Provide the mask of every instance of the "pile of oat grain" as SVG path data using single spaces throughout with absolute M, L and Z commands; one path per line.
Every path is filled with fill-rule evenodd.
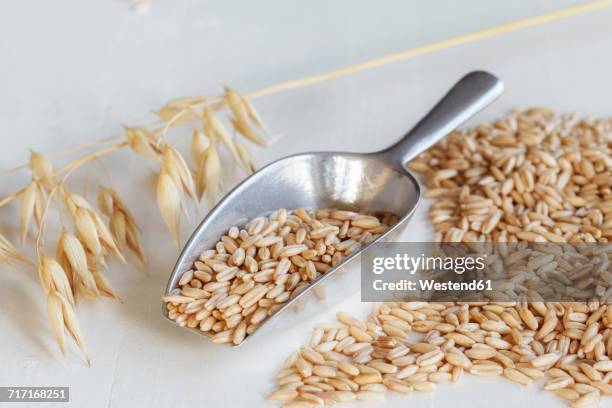
M 376 304 L 373 312 L 364 322 L 343 312 L 337 313 L 338 323 L 316 326 L 309 342 L 288 358 L 277 378 L 278 389 L 269 395 L 269 399 L 284 402 L 286 407 L 311 407 L 355 400 L 380 400 L 389 391 L 405 393 L 434 391 L 437 382 L 458 381 L 464 371 L 479 376 L 501 376 L 523 385 L 541 381 L 545 390 L 551 391 L 577 408 L 589 406 L 612 393 L 612 305 L 599 298 L 586 302 L 451 302 L 443 303 L 403 302 Z M 493 123 L 454 133 L 410 163 L 411 170 L 425 174 L 427 189 L 426 196 L 434 200 L 428 213 L 437 232 L 435 240 L 449 242 L 581 242 L 606 243 L 612 235 L 612 120 L 582 119 L 572 115 L 557 116 L 546 108 L 517 111 Z M 598 283 L 597 294 L 608 293 L 612 286 L 609 262 L 606 269 L 596 269 L 603 277 Z M 611 249 L 600 252 L 605 265 Z
M 424 196 L 435 199 L 429 210 L 430 219 L 439 233 L 436 240 L 449 241 L 474 241 L 493 240 L 498 242 L 515 241 L 558 242 L 607 242 L 612 235 L 612 156 L 610 146 L 612 142 L 612 120 L 592 119 L 581 119 L 573 115 L 557 116 L 547 109 L 531 109 L 515 112 L 491 124 L 484 124 L 471 129 L 453 132 L 444 140 L 410 163 L 409 168 L 424 175 L 428 189 Z
M 388 391 L 404 394 L 434 391 L 438 383 L 457 382 L 465 372 L 478 376 L 501 376 L 525 386 L 542 380 L 543 388 L 570 402 L 572 407 L 586 407 L 612 394 L 612 306 L 595 303 L 579 303 L 510 302 L 504 303 L 442 303 L 407 302 L 377 304 L 364 322 L 342 311 L 337 314 L 338 323 L 317 326 L 307 344 L 288 357 L 277 377 L 278 388 L 267 397 L 272 400 L 284 402 L 287 408 L 327 406 L 340 402 L 382 400 Z M 419 340 L 409 340 L 409 333 L 419 333 Z

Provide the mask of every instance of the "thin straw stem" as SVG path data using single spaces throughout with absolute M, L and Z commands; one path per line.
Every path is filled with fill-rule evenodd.
M 468 43 L 531 27 L 612 6 L 612 0 L 601 0 L 582 4 L 553 11 L 536 16 L 518 20 L 470 33 L 420 46 L 410 49 L 389 54 L 325 73 L 286 82 L 259 89 L 245 95 L 248 99 L 252 99 L 271 94 L 287 91 L 347 76 L 363 71 L 375 68 L 422 55 Z

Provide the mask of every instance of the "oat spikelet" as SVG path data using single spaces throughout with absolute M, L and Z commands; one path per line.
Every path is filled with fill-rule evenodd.
M 127 221 L 125 216 L 122 212 L 118 212 L 112 215 L 114 216 L 109 220 L 109 228 L 115 239 L 120 248 L 125 248 L 127 244 L 127 233 L 128 235 L 127 226 Z
M 34 212 L 36 197 L 36 182 L 32 180 L 21 194 L 20 207 L 19 214 L 20 212 L 20 234 L 22 243 L 24 242 L 26 237 L 30 221 Z
M 179 125 L 195 121 L 198 119 L 195 109 L 198 105 L 205 103 L 209 98 L 202 96 L 197 96 L 195 97 L 186 97 L 174 99 L 170 101 L 156 112 L 155 113 L 170 127 Z
M 42 255 L 39 258 L 39 275 L 41 282 L 41 284 L 47 295 L 52 291 L 56 291 L 67 299 L 71 304 L 75 304 L 71 286 L 66 273 L 60 264 L 54 259 L 48 256 Z
M 87 209 L 80 207 L 75 210 L 75 225 L 80 236 L 88 250 L 92 253 L 94 257 L 99 258 L 103 256 L 103 249 L 97 232 L 95 223 Z
M 67 276 L 60 264 L 54 259 L 40 252 L 38 270 L 40 282 L 47 297 L 47 301 L 48 315 L 54 336 L 63 353 L 65 347 L 64 332 L 64 328 L 67 329 L 88 362 L 90 361 L 84 350 L 84 344 L 80 332 L 75 310 L 74 311 L 75 303 Z
M 94 269 L 92 272 L 96 283 L 97 288 L 102 296 L 117 300 L 121 300 L 117 294 L 112 286 L 101 270 Z
M 206 186 L 206 179 L 205 175 L 206 165 L 206 160 L 207 152 L 197 161 L 197 167 L 195 172 L 195 176 L 196 194 L 199 203 L 202 199 L 205 192 Z
M 54 289 L 54 285 L 51 276 L 50 272 L 45 266 L 45 256 L 41 254 L 38 257 L 38 275 L 40 283 L 46 295 L 47 295 Z
M 156 148 L 156 138 L 152 133 L 144 129 L 137 127 L 126 128 L 124 133 L 131 149 L 138 154 L 150 160 L 157 160 L 159 156 L 159 153 Z
M 127 231 L 126 229 L 126 238 L 127 246 L 136 256 L 139 260 L 142 266 L 145 267 L 146 265 L 146 261 L 142 247 L 140 241 L 140 232 L 136 225 L 137 224 L 132 223 L 128 217 L 126 220 Z M 120 212 L 119 214 L 123 215 L 124 218 L 127 217 L 126 213 Z
M 64 320 L 64 324 L 66 328 L 77 345 L 84 357 L 88 364 L 91 362 L 85 350 L 84 342 L 81 334 L 77 316 L 73 305 L 60 293 L 59 299 L 61 300 L 62 305 L 62 309 Z
M 144 267 L 145 264 L 145 257 L 140 242 L 140 232 L 133 216 L 129 210 L 121 200 L 116 192 L 107 187 L 100 186 L 97 194 L 98 205 L 100 209 L 109 219 L 109 229 L 115 240 L 120 248 L 128 248 L 139 260 Z
M 36 183 L 36 190 L 35 194 L 36 196 L 34 210 L 34 218 L 37 225 L 40 228 L 44 211 L 47 204 L 47 198 L 44 187 L 41 183 Z
M 214 135 L 208 136 L 195 129 L 192 138 L 192 145 L 191 152 L 196 165 L 195 176 L 194 174 L 197 201 L 200 202 L 202 199 L 207 185 L 206 178 L 206 167 L 207 157 L 210 150 L 213 149 L 216 143 L 216 139 Z
M 64 267 L 68 276 L 72 276 L 73 288 L 73 292 L 77 283 L 81 283 L 87 290 L 99 295 L 98 289 L 94 277 L 88 268 L 86 252 L 82 244 L 75 236 L 64 230 L 58 242 L 57 255 L 58 260 Z
M 95 278 L 96 271 L 104 264 L 104 259 L 96 260 L 92 258 L 91 254 L 88 254 L 87 261 L 88 269 L 91 273 L 95 283 L 95 289 L 92 290 L 90 287 L 86 287 L 82 280 L 77 280 L 75 283 L 75 290 L 79 295 L 88 300 L 94 300 L 99 299 L 101 295 L 104 296 Z
M 181 197 L 179 188 L 175 183 L 172 177 L 164 171 L 162 171 L 159 176 L 157 184 L 157 200 L 159 209 L 163 219 L 170 231 L 177 245 L 179 244 L 179 218 L 181 206 Z
M 97 196 L 97 201 L 98 207 L 103 214 L 110 218 L 114 211 L 114 191 L 108 187 L 100 185 L 98 189 Z
M 103 222 L 91 205 L 82 197 L 76 194 L 72 193 L 64 186 L 64 200 L 72 215 L 81 241 L 85 244 L 86 249 L 91 252 L 96 260 L 102 259 L 106 254 L 104 249 L 109 250 L 117 255 L 122 262 L 126 262 L 113 237 L 107 226 Z
M 203 112 L 203 120 L 204 130 L 211 140 L 215 140 L 216 139 L 221 141 L 227 148 L 238 163 L 241 164 L 240 156 L 239 155 L 234 142 L 228 133 L 224 125 L 213 113 L 211 109 L 205 108 Z
M 221 165 L 219 156 L 216 147 L 212 143 L 205 158 L 204 166 L 204 170 L 203 174 L 204 176 L 209 209 L 212 209 L 221 188 Z
M 60 298 L 61 295 L 53 289 L 47 296 L 47 309 L 48 317 L 54 337 L 63 355 L 65 352 L 65 337 L 64 332 L 65 328 L 64 323 L 64 319 L 62 307 L 62 302 Z
M 267 140 L 267 134 L 257 113 L 249 102 L 235 91 L 229 87 L 225 87 L 225 99 L 233 115 L 229 118 L 235 129 L 247 139 L 261 146 L 265 146 L 268 144 Z
M 76 276 L 70 263 L 61 245 L 61 239 L 57 242 L 56 251 L 56 257 L 57 261 L 66 273 L 69 282 L 71 286 L 73 295 L 76 295 Z
M 199 163 L 202 158 L 205 154 L 207 150 L 210 145 L 210 142 L 206 135 L 199 130 L 194 128 L 192 133 L 191 152 L 192 158 L 195 163 Z
M 163 156 L 161 166 L 162 172 L 164 172 L 171 176 L 177 186 L 180 186 L 183 190 L 192 200 L 196 200 L 194 181 L 191 172 L 182 156 L 176 149 L 172 148 L 169 144 L 165 143 L 163 147 Z
M 43 155 L 37 152 L 32 151 L 30 156 L 29 163 L 29 167 L 33 175 L 33 179 L 40 181 L 48 190 L 52 187 L 54 178 L 53 175 L 53 167 L 50 161 Z
M 27 263 L 30 263 L 25 256 L 20 253 L 14 245 L 1 234 L 0 235 L 0 263 L 6 262 L 12 259 L 15 260 Z
M 42 215 L 44 208 L 46 199 L 44 191 L 41 183 L 33 179 L 20 194 L 20 232 L 22 244 L 25 240 L 29 227 L 30 222 L 33 216 L 37 224 L 40 227 Z
M 157 116 L 165 122 L 171 127 L 180 125 L 192 122 L 198 119 L 196 112 L 188 105 L 182 106 L 175 106 L 168 104 L 156 111 Z
M 92 217 L 93 217 L 100 240 L 105 247 L 109 250 L 116 254 L 123 263 L 127 263 L 123 255 L 119 249 L 110 231 L 106 225 L 102 221 L 96 212 L 92 212 Z
M 252 174 L 256 168 L 252 160 L 251 155 L 248 150 L 243 144 L 236 140 L 234 140 L 237 152 L 240 159 L 240 163 L 247 173 L 248 174 Z

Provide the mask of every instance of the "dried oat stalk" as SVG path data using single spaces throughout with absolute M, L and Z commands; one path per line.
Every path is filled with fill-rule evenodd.
M 252 105 L 235 91 L 227 88 L 223 95 L 184 98 L 171 101 L 155 112 L 161 123 L 137 127 L 126 127 L 120 137 L 107 138 L 102 142 L 121 140 L 118 144 L 99 149 L 57 169 L 47 157 L 37 152 L 32 152 L 27 166 L 32 177 L 24 188 L 0 200 L 0 207 L 17 200 L 19 207 L 19 232 L 22 242 L 28 237 L 32 224 L 36 225 L 36 243 L 39 275 L 47 300 L 48 316 L 54 336 L 61 350 L 65 350 L 65 335 L 67 331 L 85 355 L 83 342 L 75 310 L 75 298 L 94 299 L 104 297 L 120 299 L 105 275 L 107 255 L 113 254 L 125 262 L 124 251 L 130 251 L 144 267 L 145 257 L 140 242 L 140 233 L 134 218 L 114 190 L 100 185 L 97 199 L 100 212 L 108 218 L 108 226 L 86 198 L 68 189 L 67 179 L 79 167 L 92 160 L 110 154 L 127 147 L 158 166 L 157 201 L 163 219 L 178 244 L 181 213 L 188 214 L 189 202 L 195 206 L 207 195 L 209 208 L 221 193 L 224 175 L 230 172 L 228 166 L 237 165 L 247 174 L 254 170 L 252 157 L 237 135 L 260 145 L 265 145 L 268 139 L 262 123 Z M 44 254 L 44 223 L 50 209 L 58 203 L 58 209 L 67 208 L 73 226 L 64 226 L 55 248 L 55 259 Z M 182 155 L 165 137 L 167 131 L 182 125 L 189 125 L 193 131 L 191 154 L 193 160 L 190 165 Z M 0 263 L 15 261 L 30 263 L 10 241 L 0 234 Z M 224 149 L 232 160 L 222 159 Z

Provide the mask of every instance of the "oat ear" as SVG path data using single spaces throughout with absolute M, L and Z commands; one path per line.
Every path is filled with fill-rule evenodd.
M 145 259 L 140 242 L 140 232 L 132 215 L 111 189 L 101 186 L 96 199 L 101 212 L 109 218 L 107 226 L 85 198 L 70 191 L 65 183 L 69 175 L 81 165 L 91 160 L 128 147 L 135 153 L 160 164 L 156 195 L 162 217 L 178 246 L 180 211 L 187 213 L 185 196 L 199 202 L 207 194 L 209 207 L 213 206 L 222 189 L 223 171 L 218 149 L 220 140 L 238 164 L 247 172 L 253 171 L 252 160 L 245 146 L 235 140 L 220 112 L 230 110 L 233 116 L 230 121 L 238 132 L 255 143 L 265 144 L 265 133 L 261 122 L 250 102 L 228 87 L 225 96 L 183 98 L 169 102 L 156 113 L 163 123 L 148 126 L 125 127 L 121 134 L 76 149 L 101 145 L 110 141 L 121 140 L 117 144 L 86 155 L 56 170 L 48 158 L 37 152 L 31 152 L 28 165 L 33 178 L 25 188 L 0 201 L 0 207 L 19 198 L 20 239 L 25 241 L 33 217 L 39 230 L 36 246 L 38 257 L 38 271 L 40 282 L 47 297 L 49 317 L 56 340 L 63 352 L 65 348 L 65 331 L 69 332 L 87 359 L 74 310 L 77 292 L 88 298 L 103 296 L 119 299 L 100 268 L 106 267 L 106 256 L 112 251 L 125 263 L 124 253 L 120 250 L 127 247 L 144 267 Z M 55 258 L 44 255 L 42 242 L 45 220 L 51 200 L 56 194 L 64 203 L 74 221 L 75 233 L 63 229 L 56 246 Z M 168 130 L 181 124 L 202 121 L 203 131 L 193 129 L 191 153 L 197 165 L 195 172 L 190 169 L 180 152 L 162 139 Z M 0 235 L 0 262 L 15 260 L 30 263 L 10 242 Z M 237 338 L 247 335 L 254 327 L 239 323 Z

